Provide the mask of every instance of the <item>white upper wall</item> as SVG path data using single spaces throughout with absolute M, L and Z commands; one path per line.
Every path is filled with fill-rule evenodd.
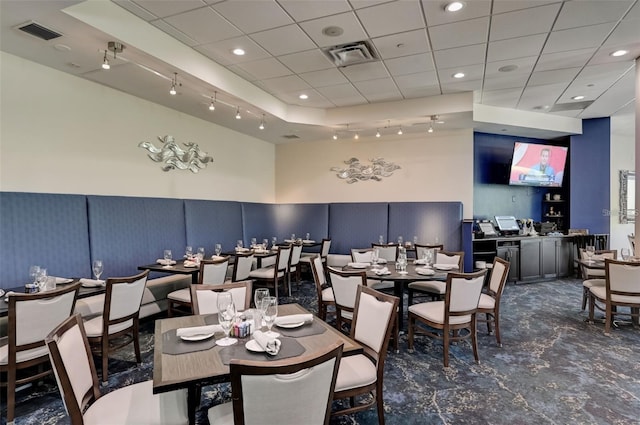
M 611 249 L 629 248 L 628 235 L 634 233 L 634 223 L 621 224 L 619 221 L 619 192 L 620 188 L 619 175 L 619 170 L 635 170 L 635 144 L 634 121 L 635 117 L 633 113 L 628 113 L 620 115 L 611 116 L 611 146 L 610 167 L 611 171 L 610 190 L 611 201 L 610 232 L 610 239 L 609 244 Z
M 8 191 L 162 197 L 200 199 L 232 200 L 275 203 L 275 146 L 271 144 L 71 75 L 51 69 L 6 53 L 0 53 L 0 190 Z M 162 171 L 160 165 L 147 157 L 147 151 L 137 146 L 140 141 L 147 141 L 161 147 L 157 137 L 172 135 L 178 143 L 195 142 L 215 160 L 197 174 L 184 170 Z

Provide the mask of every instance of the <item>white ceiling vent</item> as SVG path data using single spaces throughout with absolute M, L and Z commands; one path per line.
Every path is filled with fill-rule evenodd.
M 326 52 L 335 65 L 340 67 L 344 67 L 356 64 L 370 62 L 376 60 L 373 50 L 366 41 L 360 41 L 362 42 L 351 43 L 343 45 L 335 46 L 327 50 Z

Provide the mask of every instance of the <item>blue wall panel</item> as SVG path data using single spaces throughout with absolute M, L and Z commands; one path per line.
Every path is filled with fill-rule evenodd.
M 328 235 L 329 209 L 328 204 L 281 204 L 277 206 L 277 220 L 276 224 L 277 230 L 277 234 L 289 238 L 293 232 L 297 238 L 306 238 L 306 233 L 310 233 L 310 238 L 319 242 Z
M 462 228 L 463 206 L 461 202 L 415 202 L 407 203 L 399 202 L 389 204 L 389 233 L 391 241 L 396 241 L 398 236 L 403 236 L 405 241 L 413 241 L 414 236 L 418 236 L 418 243 L 425 244 L 436 243 L 436 239 L 443 244 L 446 250 L 459 251 L 462 245 Z
M 283 242 L 284 239 L 290 236 L 277 230 L 277 205 L 273 204 L 245 203 L 242 204 L 242 214 L 244 234 L 243 239 L 245 246 L 248 246 L 251 238 L 256 238 L 259 243 L 265 238 L 271 242 L 272 237 L 276 236 L 279 242 Z
M 388 203 L 332 203 L 329 207 L 329 235 L 332 239 L 331 252 L 341 254 L 349 254 L 351 248 L 363 248 L 370 247 L 372 242 L 377 242 L 379 235 L 388 235 Z
M 242 208 L 239 202 L 231 201 L 185 200 L 184 203 L 186 227 L 186 242 L 195 250 L 199 247 L 204 247 L 206 257 L 214 254 L 215 243 L 221 243 L 223 251 L 231 251 L 236 245 L 236 241 L 242 238 Z

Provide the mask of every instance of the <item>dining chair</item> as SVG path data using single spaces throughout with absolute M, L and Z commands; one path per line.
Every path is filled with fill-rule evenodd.
M 485 313 L 485 319 L 482 319 L 482 316 L 478 316 L 477 322 L 486 322 L 487 326 L 487 330 L 490 335 L 492 331 L 491 326 L 492 322 L 495 327 L 495 333 L 497 345 L 502 348 L 499 321 L 499 314 L 501 297 L 506 283 L 511 263 L 497 256 L 494 259 L 490 274 L 488 287 L 485 294 L 484 291 L 480 296 L 478 311 L 479 314 Z
M 605 270 L 601 269 L 589 268 L 582 265 L 580 267 L 583 280 L 582 307 L 582 310 L 585 310 L 590 294 L 590 289 L 593 287 L 605 287 Z M 591 259 L 593 261 L 602 261 L 606 258 L 613 259 L 617 259 L 617 250 L 597 250 Z M 588 260 L 588 257 L 584 248 L 579 248 L 580 260 Z
M 630 316 L 635 328 L 640 324 L 640 262 L 629 262 L 610 259 L 605 259 L 605 287 L 601 287 L 597 286 L 590 289 L 589 303 L 589 319 L 590 323 L 594 323 L 594 314 L 596 308 L 605 312 L 605 335 L 609 336 L 615 316 Z M 628 313 L 619 312 L 619 307 L 628 307 L 631 311 Z
M 413 352 L 415 335 L 419 333 L 435 338 L 443 340 L 443 356 L 444 368 L 449 367 L 449 346 L 451 342 L 471 338 L 474 357 L 477 363 L 479 359 L 477 345 L 477 311 L 487 269 L 473 273 L 448 273 L 444 301 L 433 301 L 409 305 L 408 310 L 408 345 L 409 351 Z M 467 333 L 460 332 L 466 329 Z
M 89 342 L 80 315 L 76 314 L 66 319 L 46 337 L 46 344 L 65 408 L 72 425 L 92 424 L 171 425 L 183 425 L 188 423 L 187 404 L 187 390 L 180 390 L 153 394 L 153 381 L 150 380 L 119 388 L 102 396 Z
M 84 327 L 91 349 L 96 354 L 102 357 L 102 382 L 106 383 L 108 379 L 108 354 L 133 343 L 137 363 L 141 364 L 141 356 L 139 342 L 139 311 L 149 272 L 147 270 L 137 275 L 128 277 L 107 278 L 106 283 L 105 302 L 102 315 L 84 321 Z
M 629 243 L 631 250 L 631 254 L 635 256 L 635 236 L 634 234 L 631 234 L 627 235 Z
M 327 318 L 328 306 L 335 306 L 335 300 L 333 290 L 330 286 L 327 280 L 323 262 L 320 255 L 316 254 L 316 255 L 311 262 L 311 267 L 317 295 L 318 309 L 319 317 L 326 322 Z
M 252 269 L 254 260 L 254 254 L 251 252 L 247 253 L 234 253 L 235 258 L 232 275 L 231 282 L 237 282 L 247 280 Z
M 323 238 L 320 247 L 319 254 L 325 267 L 327 264 L 327 257 L 328 257 L 331 245 L 331 239 L 327 238 Z M 306 265 L 311 271 L 311 263 L 313 259 L 319 253 L 307 253 L 303 252 L 301 255 L 300 262 L 302 265 Z
M 353 262 L 368 263 L 372 263 L 372 259 L 373 249 L 369 248 L 364 249 L 351 249 L 350 251 Z
M 342 332 L 342 323 L 351 324 L 357 296 L 358 286 L 367 286 L 366 271 L 342 271 L 331 267 L 327 267 L 336 306 L 336 322 L 335 327 Z
M 414 246 L 416 250 L 416 259 L 422 259 L 424 256 L 426 251 L 431 251 L 435 254 L 437 251 L 441 251 L 445 249 L 443 244 L 414 244 Z M 432 258 L 436 259 L 436 255 L 432 255 L 434 256 Z
M 215 285 L 223 284 L 225 282 L 229 261 L 229 257 L 223 257 L 219 259 L 209 260 L 201 260 L 198 278 L 198 284 Z M 192 305 L 190 289 L 187 287 L 169 293 L 167 297 L 168 301 L 168 316 L 173 317 L 174 313 L 185 313 L 190 314 L 192 311 Z
M 414 297 L 419 296 L 429 296 L 433 299 L 439 299 L 445 294 L 446 286 L 446 281 L 428 280 L 426 281 L 422 281 L 409 283 L 408 288 L 408 305 L 412 305 Z M 434 264 L 446 264 L 457 265 L 458 270 L 459 272 L 463 271 L 464 259 L 464 251 L 452 252 L 440 250 L 436 252 Z
M 31 382 L 39 381 L 53 372 L 49 364 L 49 358 L 45 342 L 45 338 L 54 327 L 72 315 L 80 286 L 78 282 L 59 289 L 32 294 L 14 294 L 8 297 L 8 335 L 0 339 L 0 374 L 6 374 L 7 423 L 13 423 L 15 416 L 15 410 L 16 388 Z
M 383 259 L 387 261 L 394 262 L 398 259 L 399 247 L 397 244 L 380 244 L 372 243 L 372 249 L 378 249 L 379 258 Z
M 270 266 L 252 270 L 249 274 L 249 279 L 254 279 L 256 284 L 265 283 L 267 287 L 272 286 L 274 287 L 274 295 L 278 298 L 278 289 L 280 281 L 281 281 L 285 284 L 292 250 L 292 245 L 282 245 L 278 247 L 275 264 Z M 291 294 L 289 291 L 289 297 Z
M 208 423 L 219 425 L 264 425 L 268 424 L 287 425 L 328 425 L 338 369 L 342 357 L 343 343 L 334 343 L 326 347 L 301 356 L 266 362 L 265 361 L 232 359 L 229 366 L 231 379 L 232 401 L 214 406 L 208 410 Z
M 399 302 L 398 298 L 360 285 L 357 289 L 354 314 L 350 337 L 363 346 L 365 353 L 343 357 L 340 362 L 334 396 L 334 400 L 348 399 L 348 407 L 334 411 L 331 416 L 339 416 L 369 409 L 376 404 L 379 425 L 384 425 L 383 393 L 384 365 L 391 333 L 394 325 Z M 359 396 L 365 396 L 358 401 Z
M 193 311 L 194 315 L 207 314 L 214 314 L 218 313 L 217 302 L 219 292 L 230 292 L 232 296 L 237 311 L 243 311 L 249 309 L 252 295 L 252 281 L 248 280 L 242 282 L 228 283 L 217 285 L 190 285 L 191 298 L 193 301 Z
M 295 283 L 299 286 L 301 279 L 301 267 L 300 262 L 303 246 L 302 242 L 292 244 L 292 248 L 290 260 L 289 269 L 287 276 L 289 291 L 289 295 L 291 295 L 291 284 L 292 276 L 295 276 Z

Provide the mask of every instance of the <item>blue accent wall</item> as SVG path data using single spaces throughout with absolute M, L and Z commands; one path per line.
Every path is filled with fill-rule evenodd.
M 592 234 L 610 232 L 610 224 L 607 212 L 611 209 L 610 200 L 610 118 L 598 118 L 596 119 L 583 120 L 583 135 L 570 136 L 570 146 L 569 155 L 572 166 L 570 176 L 571 184 L 570 207 L 571 212 L 570 221 L 570 228 L 587 228 Z

